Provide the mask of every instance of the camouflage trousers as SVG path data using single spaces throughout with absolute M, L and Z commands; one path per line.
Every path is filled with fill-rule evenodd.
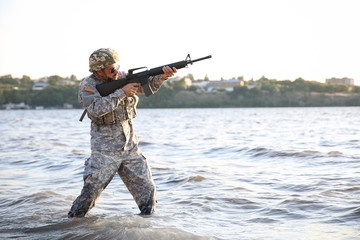
M 116 152 L 96 151 L 91 153 L 91 157 L 85 162 L 84 185 L 80 195 L 75 200 L 68 214 L 68 217 L 84 217 L 91 208 L 95 206 L 97 200 L 102 192 L 110 182 L 117 172 L 132 195 L 142 214 L 147 215 L 151 214 L 155 210 L 156 202 L 156 190 L 154 182 L 152 178 L 151 172 L 146 159 L 142 154 L 125 154 L 121 152 Z

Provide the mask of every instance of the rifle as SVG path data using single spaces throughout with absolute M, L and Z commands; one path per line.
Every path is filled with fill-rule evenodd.
M 140 83 L 141 87 L 143 88 L 144 92 L 147 97 L 153 94 L 153 92 L 150 86 L 149 80 L 148 80 L 150 76 L 154 76 L 158 75 L 163 74 L 163 69 L 162 71 L 163 66 L 168 66 L 172 69 L 174 66 L 177 70 L 185 67 L 189 64 L 211 58 L 211 55 L 201 58 L 193 60 L 190 59 L 190 54 L 188 54 L 185 60 L 169 64 L 165 64 L 165 65 L 140 72 L 136 73 L 133 72 L 148 67 L 141 67 L 128 70 L 128 73 L 126 78 L 109 82 L 107 82 L 96 85 L 96 88 L 100 95 L 104 97 L 110 94 L 116 90 L 130 83 Z M 82 121 L 86 113 L 86 109 L 85 109 L 80 119 Z

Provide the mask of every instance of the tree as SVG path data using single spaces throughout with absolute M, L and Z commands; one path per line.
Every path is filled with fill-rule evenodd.
M 209 78 L 207 73 L 204 78 L 204 81 L 209 81 Z
M 71 81 L 77 81 L 77 77 L 75 75 L 71 75 L 70 78 Z
M 21 80 L 20 78 L 20 86 L 26 88 L 31 88 L 33 84 L 33 82 L 29 76 L 25 75 L 24 74 Z
M 201 88 L 197 86 L 193 85 L 190 86 L 186 89 L 189 91 L 196 92 L 200 92 Z
M 194 77 L 193 74 L 189 73 L 186 77 L 188 78 L 192 81 L 194 81 Z
M 259 82 L 264 81 L 268 81 L 270 80 L 263 75 L 258 81 L 261 81 Z
M 354 93 L 360 93 L 360 86 L 353 86 L 352 91 Z
M 242 95 L 246 95 L 249 90 L 247 87 L 241 86 L 236 86 L 232 89 L 234 90 L 228 94 L 232 94 L 236 96 Z
M 309 86 L 305 80 L 301 78 L 297 78 L 294 82 L 294 90 L 296 91 L 300 91 L 305 92 L 309 91 Z
M 178 81 L 174 81 L 174 89 L 177 90 L 185 90 L 186 88 L 186 83 L 184 79 Z
M 63 80 L 63 78 L 57 75 L 53 75 L 53 76 L 48 77 L 48 83 L 51 85 L 57 85 L 57 82 L 61 80 Z
M 0 77 L 0 84 L 4 85 L 17 86 L 18 86 L 18 81 L 15 79 L 13 79 L 12 75 L 8 74 L 10 75 L 5 75 Z

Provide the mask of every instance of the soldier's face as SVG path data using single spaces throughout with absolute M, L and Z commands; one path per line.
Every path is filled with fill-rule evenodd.
M 107 79 L 111 81 L 117 79 L 118 79 L 119 75 L 119 71 L 120 65 L 117 63 L 115 63 L 105 68 L 105 72 Z

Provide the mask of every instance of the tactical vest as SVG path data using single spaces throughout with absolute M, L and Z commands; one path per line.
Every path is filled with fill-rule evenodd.
M 95 123 L 98 125 L 110 125 L 122 122 L 126 120 L 135 118 L 137 114 L 136 112 L 136 108 L 138 101 L 138 96 L 135 95 L 131 97 L 127 97 L 120 101 L 119 105 L 117 109 L 98 118 L 93 116 L 88 113 L 88 117 Z

